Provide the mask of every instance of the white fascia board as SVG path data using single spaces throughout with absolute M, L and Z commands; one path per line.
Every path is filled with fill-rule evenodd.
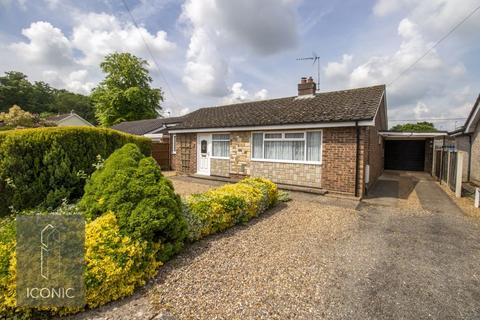
M 350 121 L 348 122 L 340 122 L 318 123 L 310 124 L 312 123 L 298 124 L 282 125 L 260 126 L 231 127 L 217 128 L 209 128 L 187 129 L 175 129 L 169 130 L 169 133 L 192 133 L 215 132 L 244 131 L 255 131 L 278 130 L 285 130 L 308 129 L 321 128 L 344 127 L 354 127 L 357 123 L 354 121 Z M 374 126 L 374 120 L 363 120 L 358 122 L 358 126 Z
M 389 137 L 425 137 L 425 138 L 441 136 L 445 136 L 448 134 L 445 132 L 433 132 L 429 133 L 413 132 L 389 132 L 381 131 L 378 133 L 382 136 Z
M 164 126 L 163 124 L 162 126 L 156 129 L 150 131 L 144 134 L 144 135 L 151 134 L 156 134 L 157 132 L 162 130 L 166 128 L 165 124 Z
M 465 133 L 473 133 L 475 129 L 473 125 L 474 123 L 478 121 L 478 119 L 480 116 L 480 104 L 478 104 L 475 111 L 474 115 L 470 118 L 470 120 L 467 124 L 465 129 Z

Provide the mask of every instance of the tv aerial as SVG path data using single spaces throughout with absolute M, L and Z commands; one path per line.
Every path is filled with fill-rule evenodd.
M 296 60 L 299 61 L 309 60 L 313 60 L 313 66 L 317 65 L 317 89 L 315 90 L 319 91 L 320 89 L 320 57 L 314 52 L 312 52 L 312 56 L 310 57 L 297 58 Z

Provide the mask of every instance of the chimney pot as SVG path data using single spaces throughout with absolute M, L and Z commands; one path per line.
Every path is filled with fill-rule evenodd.
M 298 96 L 307 95 L 314 95 L 316 92 L 316 83 L 314 82 L 312 77 L 309 77 L 307 81 L 307 77 L 302 77 L 300 82 L 298 85 Z

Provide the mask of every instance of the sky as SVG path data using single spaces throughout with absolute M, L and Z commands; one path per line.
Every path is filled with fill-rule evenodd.
M 166 96 L 162 105 L 166 116 L 178 116 L 202 107 L 297 95 L 296 86 L 302 76 L 317 76 L 317 67 L 310 61 L 300 61 L 296 59 L 317 54 L 320 58 L 320 92 L 346 89 L 387 83 L 388 116 L 391 126 L 410 119 L 453 119 L 466 117 L 480 91 L 480 9 L 411 69 L 403 72 L 480 4 L 480 0 L 354 0 L 332 1 L 292 0 L 125 0 L 137 24 L 135 24 L 121 0 L 0 0 L 0 73 L 13 70 L 24 72 L 31 81 L 45 81 L 58 88 L 63 88 L 86 95 L 104 78 L 99 65 L 105 55 L 114 52 L 130 52 L 148 61 L 154 87 L 161 87 Z M 439 129 L 451 130 L 464 123 L 463 119 L 433 122 Z

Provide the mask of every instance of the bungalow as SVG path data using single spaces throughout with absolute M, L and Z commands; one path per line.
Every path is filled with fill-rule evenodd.
M 298 86 L 298 96 L 267 100 L 255 101 L 222 106 L 201 108 L 185 116 L 180 123 L 168 129 L 169 133 L 173 135 L 172 166 L 177 172 L 184 174 L 212 176 L 235 179 L 247 176 L 266 177 L 280 184 L 317 189 L 340 194 L 362 197 L 382 173 L 384 165 L 383 139 L 379 132 L 387 130 L 387 117 L 384 85 L 338 91 L 317 93 L 315 83 L 312 78 L 302 78 Z
M 64 114 L 60 114 L 53 116 L 51 116 L 46 119 L 47 121 L 55 123 L 58 127 L 65 126 L 95 126 L 77 114 L 72 111 L 71 113 Z

